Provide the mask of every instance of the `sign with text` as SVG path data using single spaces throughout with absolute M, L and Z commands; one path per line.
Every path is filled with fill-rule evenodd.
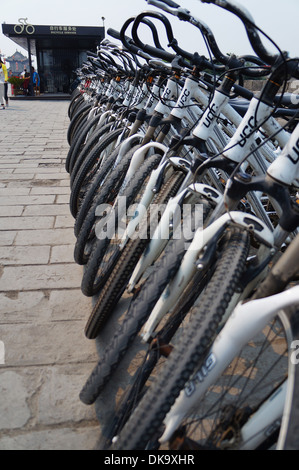
M 57 25 L 50 25 L 46 26 L 42 25 L 33 25 L 28 23 L 26 18 L 24 19 L 19 19 L 19 23 L 14 25 L 10 24 L 2 24 L 3 34 L 12 37 L 29 37 L 31 38 L 55 36 L 55 35 L 66 36 L 76 36 L 99 37 L 104 37 L 104 27 L 88 26 L 87 27 L 83 26 Z

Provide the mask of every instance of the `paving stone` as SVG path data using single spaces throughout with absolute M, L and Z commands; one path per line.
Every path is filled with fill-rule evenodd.
M 0 280 L 0 290 L 5 291 L 31 290 L 42 289 L 65 289 L 77 287 L 81 286 L 82 274 L 81 269 L 74 269 L 73 264 L 66 264 L 60 265 L 41 266 L 30 266 L 8 267 L 4 267 L 2 276 Z
M 32 247 L 30 246 L 23 247 L 13 246 L 11 247 L 0 247 L 0 264 L 5 265 L 34 265 L 38 264 L 40 265 L 48 263 L 50 256 L 50 247 L 44 246 L 36 246 Z
M 52 228 L 54 224 L 54 217 L 2 217 L 0 220 L 0 230 L 16 230 L 37 229 L 35 230 L 41 229 Z
M 62 450 L 83 451 L 88 449 L 93 450 L 96 445 L 98 437 L 98 424 L 81 427 L 64 427 L 56 429 L 52 429 L 23 433 L 21 435 L 0 437 L 0 450 Z
M 0 199 L 0 206 L 3 205 L 36 205 L 53 204 L 55 199 L 55 195 L 49 195 L 41 196 L 33 195 L 31 196 L 17 196 L 9 197 L 1 196 Z
M 64 244 L 68 245 L 75 242 L 74 230 L 70 228 L 65 229 L 61 229 L 35 230 L 29 230 L 19 231 L 17 234 L 15 243 L 18 245 L 59 245 Z
M 53 172 L 53 167 L 48 168 L 46 167 L 38 167 L 38 166 L 34 168 L 30 167 L 19 167 L 14 169 L 14 174 L 22 174 L 31 173 L 33 172 L 37 175 L 41 174 L 45 174 L 49 173 L 52 174 Z M 59 172 L 59 168 L 55 168 L 56 172 Z
M 1 158 L 0 160 L 0 168 L 1 170 L 6 169 L 12 169 L 10 168 L 16 169 L 21 167 L 24 168 L 28 169 L 37 168 L 38 166 L 38 164 L 37 163 L 25 164 L 20 163 L 20 161 L 14 163 L 12 162 L 3 164 Z
M 69 197 L 70 193 L 70 189 L 66 187 L 47 187 L 40 186 L 36 187 L 33 187 L 30 192 L 31 195 L 36 194 L 34 195 L 59 194 L 67 194 L 68 196 Z M 69 201 L 69 199 L 68 199 L 67 204 Z
M 86 363 L 83 374 L 82 369 L 78 369 L 77 365 L 70 365 L 62 367 L 58 366 L 44 369 L 42 377 L 42 384 L 39 395 L 38 404 L 39 412 L 37 418 L 39 424 L 44 425 L 58 424 L 67 422 L 71 416 L 73 422 L 91 419 L 93 415 L 93 410 L 89 407 L 85 406 L 78 401 L 78 395 L 88 376 L 88 372 L 91 371 L 94 364 Z M 68 390 L 69 396 L 66 396 L 65 390 Z M 82 360 L 84 363 L 84 356 Z
M 71 197 L 67 194 L 63 195 L 58 195 L 56 199 L 56 203 L 59 204 L 65 204 L 69 203 L 70 198 Z
M 1 188 L 0 191 L 0 196 L 9 196 L 13 195 L 16 196 L 20 196 L 29 195 L 30 189 L 30 188 L 21 187 L 17 187 L 15 184 L 14 187 Z
M 63 290 L 50 290 L 46 289 L 34 291 L 14 291 L 0 292 L 0 324 L 31 323 L 42 323 L 54 321 L 66 321 L 87 319 L 90 314 L 91 304 L 89 298 L 83 296 L 80 288 Z M 91 347 L 91 343 L 85 345 Z
M 78 320 L 28 323 L 2 324 L 1 327 L 0 337 L 5 346 L 5 367 L 29 367 L 45 365 L 62 364 L 75 365 L 81 363 L 88 362 L 95 363 L 95 344 L 90 344 L 87 348 L 87 340 L 84 334 L 84 329 L 87 319 L 86 321 Z M 81 375 L 84 371 L 79 367 L 76 372 Z
M 52 179 L 54 180 L 65 179 L 65 175 L 66 174 L 57 172 L 55 173 L 44 173 L 36 174 L 34 178 L 36 180 L 48 180 Z
M 86 321 L 90 315 L 91 309 L 91 304 L 90 299 L 82 295 L 81 289 L 74 289 L 66 291 L 58 290 L 51 290 L 49 298 L 49 308 L 51 312 L 51 319 L 58 321 L 74 319 L 82 320 L 83 317 Z
M 61 216 L 57 216 L 56 219 L 55 224 L 55 228 L 60 228 L 65 227 L 63 228 L 72 227 L 73 229 L 74 225 L 74 218 L 69 214 L 70 215 Z
M 38 291 L 20 292 L 16 291 L 0 292 L 0 324 L 12 324 L 20 322 L 22 323 L 35 321 L 38 319 L 40 322 L 45 320 L 49 321 L 51 317 L 51 312 L 48 307 L 49 299 L 49 294 L 45 291 Z M 42 308 L 45 303 L 46 305 L 46 309 Z
M 9 429 L 20 428 L 25 426 L 30 417 L 30 410 L 27 403 L 28 395 L 28 391 L 25 386 L 23 377 L 15 371 L 2 371 L 0 370 L 0 429 Z
M 13 244 L 16 237 L 17 233 L 16 231 L 0 231 L 0 246 L 6 246 L 11 245 Z
M 68 179 L 63 179 L 65 180 L 61 180 L 59 184 L 61 186 L 65 186 L 69 188 L 70 186 L 70 180 Z
M 24 208 L 23 206 L 0 206 L 0 217 L 13 216 L 21 216 L 23 212 Z M 0 223 L 1 225 L 1 220 Z
M 20 175 L 10 174 L 5 173 L 5 177 L 3 176 L 1 177 L 2 181 L 12 181 L 10 180 L 19 181 L 20 179 Z M 34 173 L 32 173 L 28 174 L 22 175 L 22 180 L 32 180 L 34 177 Z
M 69 263 L 74 261 L 74 245 L 64 245 L 60 246 L 56 246 L 52 247 L 50 262 L 51 263 Z
M 25 207 L 23 215 L 26 216 L 48 216 L 55 215 L 53 216 L 64 215 L 69 215 L 70 212 L 69 205 L 65 204 L 65 205 L 60 204 L 62 205 L 52 204 L 54 205 L 34 205 Z

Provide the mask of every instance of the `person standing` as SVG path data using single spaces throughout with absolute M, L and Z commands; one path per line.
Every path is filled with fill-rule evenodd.
M 36 93 L 37 94 L 40 88 L 40 78 L 38 72 L 35 71 L 34 67 L 31 67 L 32 74 L 32 78 L 34 89 Z
M 22 73 L 21 72 L 21 77 L 24 78 L 26 77 L 27 69 L 26 71 L 26 66 L 24 66 L 24 69 Z
M 0 97 L 2 109 L 5 109 L 5 105 L 8 106 L 8 74 L 6 66 L 1 57 L 0 59 L 1 66 L 0 73 Z

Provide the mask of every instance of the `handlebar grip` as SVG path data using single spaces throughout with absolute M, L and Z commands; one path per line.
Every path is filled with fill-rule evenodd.
M 216 59 L 224 65 L 228 60 L 227 56 L 222 53 L 219 48 L 217 44 L 214 36 L 211 30 L 206 24 L 192 16 L 188 10 L 182 9 L 179 5 L 173 6 L 174 10 L 170 11 L 165 5 L 173 4 L 175 3 L 170 0 L 151 0 L 146 0 L 148 3 L 158 7 L 176 16 L 183 21 L 187 21 L 191 23 L 198 28 L 207 39 L 211 49 Z M 170 45 L 176 52 L 190 60 L 190 54 L 183 50 L 179 50 L 176 42 L 171 40 L 168 35 Z
M 255 23 L 254 19 L 251 14 L 247 9 L 247 8 L 240 4 L 236 1 L 231 2 L 228 0 L 201 0 L 202 3 L 211 3 L 234 13 L 243 21 L 247 20 L 252 23 Z
M 158 0 L 162 3 L 166 3 L 165 4 L 172 8 L 178 8 L 181 6 L 177 4 L 171 0 Z M 150 1 L 147 2 L 150 3 Z
M 243 6 L 236 2 L 233 2 L 229 0 L 201 0 L 202 3 L 211 3 L 220 7 L 236 15 L 243 23 L 247 33 L 247 35 L 253 49 L 260 58 L 265 62 L 272 65 L 276 62 L 277 56 L 268 51 L 264 46 L 259 36 L 258 32 L 259 28 L 255 25 L 255 21 L 249 11 Z
M 144 51 L 152 56 L 157 57 L 168 62 L 172 62 L 175 59 L 176 55 L 169 53 L 163 50 L 158 49 L 149 45 L 145 45 L 143 49 Z
M 146 54 L 137 47 L 130 42 L 133 41 L 129 38 L 125 38 L 127 39 L 127 43 L 129 46 L 129 51 L 142 57 L 147 60 L 151 58 L 151 56 Z M 107 31 L 108 34 L 116 39 L 121 40 L 121 37 L 120 32 L 117 31 L 111 28 L 110 27 Z
M 108 34 L 114 38 L 120 40 L 120 33 L 117 31 L 111 28 L 110 27 L 107 31 L 107 35 Z

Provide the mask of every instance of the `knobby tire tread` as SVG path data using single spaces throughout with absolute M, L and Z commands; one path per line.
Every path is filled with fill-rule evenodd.
M 147 392 L 124 427 L 114 447 L 115 450 L 139 450 L 144 449 L 149 441 L 157 439 L 162 430 L 163 420 L 193 372 L 199 367 L 200 361 L 204 359 L 208 349 L 213 341 L 218 326 L 223 316 L 242 274 L 248 253 L 249 243 L 247 233 L 237 230 L 232 234 L 231 239 L 226 248 L 221 255 L 218 266 L 213 277 L 209 283 L 197 311 L 193 315 L 189 325 L 183 332 L 178 345 L 173 350 L 153 385 Z
M 129 240 L 125 246 L 107 282 L 104 286 L 101 292 L 98 300 L 92 311 L 86 326 L 85 331 L 87 338 L 94 339 L 98 334 L 100 330 L 105 323 L 121 297 L 126 287 L 128 281 L 141 255 L 149 242 L 148 237 L 144 239 Z M 180 172 L 175 172 L 165 184 L 154 203 L 157 204 L 167 203 L 169 199 L 175 195 L 181 184 L 184 174 Z
M 88 262 L 88 263 L 84 272 L 81 285 L 82 292 L 87 296 L 93 296 L 98 292 L 102 285 L 102 281 L 98 282 L 96 279 L 98 268 L 109 244 L 109 240 L 94 240 L 93 247 L 87 261 L 85 258 L 84 263 Z M 147 158 L 132 178 L 127 184 L 124 190 L 119 191 L 121 196 L 125 197 L 127 209 L 136 197 L 136 195 L 141 189 L 146 178 L 158 165 L 161 159 L 161 155 L 154 155 Z M 80 250 L 83 250 L 88 240 L 88 237 L 96 220 L 95 214 L 95 210 L 98 203 L 96 200 L 89 212 L 80 231 L 77 242 L 81 244 Z
M 122 132 L 124 129 L 120 128 L 113 131 L 100 141 L 100 142 L 85 161 L 82 164 L 78 172 L 74 181 L 71 189 L 70 204 L 70 211 L 74 218 L 76 217 L 80 204 L 80 193 L 85 180 L 88 174 L 92 169 L 99 159 L 106 148 L 114 142 Z

